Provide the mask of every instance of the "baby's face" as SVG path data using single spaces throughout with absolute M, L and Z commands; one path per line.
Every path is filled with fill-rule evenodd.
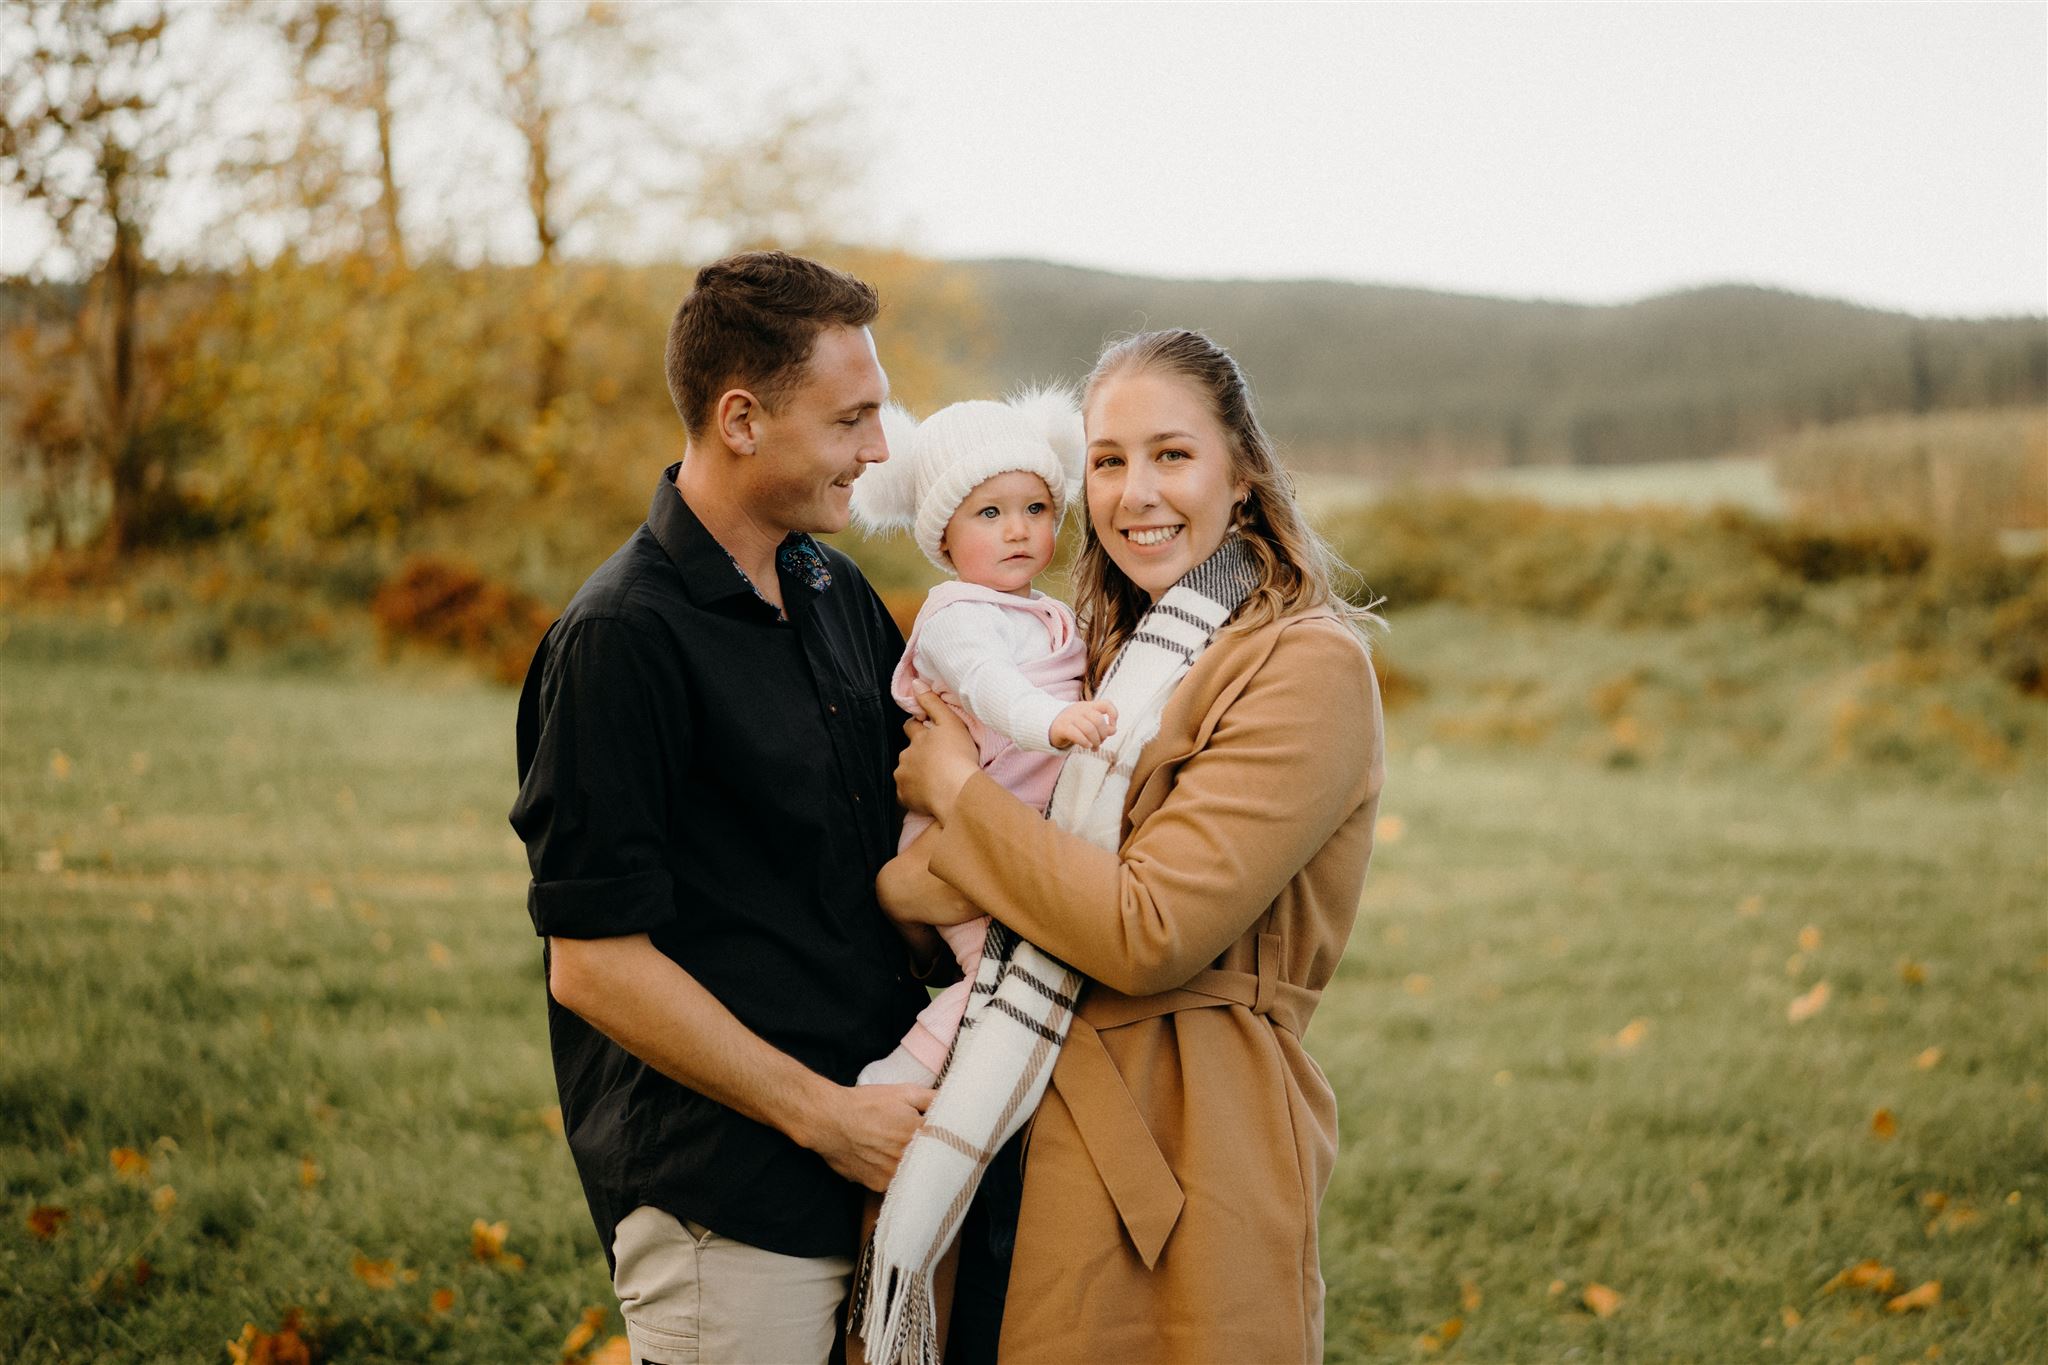
M 1047 567 L 1053 555 L 1057 526 L 1051 494 L 1041 476 L 1023 471 L 1008 471 L 979 483 L 955 511 L 940 544 L 961 580 L 1012 594 L 1028 594 L 1033 578 Z

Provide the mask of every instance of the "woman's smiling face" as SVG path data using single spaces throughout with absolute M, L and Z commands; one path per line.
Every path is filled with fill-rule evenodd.
M 1086 497 L 1091 529 L 1116 567 L 1155 601 L 1218 548 L 1231 525 L 1234 507 L 1248 493 L 1247 485 L 1234 477 L 1230 441 L 1201 390 L 1184 379 L 1156 372 L 1132 371 L 1102 379 L 1091 396 L 1085 415 L 1087 436 Z

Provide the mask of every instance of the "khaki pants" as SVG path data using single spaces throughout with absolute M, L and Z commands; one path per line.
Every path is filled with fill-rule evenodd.
M 636 1365 L 823 1365 L 832 1353 L 841 1307 L 850 1286 L 852 1257 L 797 1258 L 748 1246 L 644 1205 L 621 1220 L 614 1239 L 615 1285 Z

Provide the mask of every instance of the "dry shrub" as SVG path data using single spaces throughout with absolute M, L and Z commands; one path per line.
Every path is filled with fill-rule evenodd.
M 923 591 L 903 588 L 881 588 L 878 593 L 883 605 L 900 630 L 907 638 L 926 595 Z
M 1423 698 L 1429 693 L 1428 684 L 1420 675 L 1402 666 L 1379 651 L 1375 651 L 1373 666 L 1380 687 L 1383 710 L 1390 712 L 1398 710 Z
M 1829 527 L 1887 525 L 1910 527 L 1937 541 L 1960 546 L 1991 546 L 2002 532 L 2048 527 L 2048 407 L 1947 411 L 1916 416 L 1894 415 L 1831 425 L 1800 433 L 1769 451 L 1774 471 L 1797 517 Z
M 377 592 L 370 609 L 387 651 L 408 644 L 421 645 L 483 661 L 499 681 L 514 682 L 522 677 L 536 645 L 550 623 L 550 614 L 535 597 L 485 576 L 467 563 L 425 555 L 412 556 Z
M 1825 528 L 1806 521 L 1771 523 L 1754 518 L 1728 519 L 1726 525 L 1744 530 L 1767 559 L 1805 583 L 1827 583 L 1855 577 L 1915 575 L 1927 567 L 1934 549 L 1925 535 L 1900 525 L 1872 525 Z

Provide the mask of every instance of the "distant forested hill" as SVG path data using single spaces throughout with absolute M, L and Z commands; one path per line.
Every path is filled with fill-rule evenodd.
M 1721 285 L 1612 307 L 1495 299 L 1403 288 L 1328 282 L 1183 281 L 1121 275 L 1028 261 L 963 262 L 986 310 L 990 373 L 999 385 L 1083 374 L 1106 337 L 1151 326 L 1201 327 L 1233 350 L 1251 376 L 1265 417 L 1294 460 L 1306 467 L 1375 472 L 1521 464 L 1606 464 L 1715 455 L 1797 427 L 1880 413 L 2048 401 L 2048 319 L 1930 320 L 1762 288 Z

